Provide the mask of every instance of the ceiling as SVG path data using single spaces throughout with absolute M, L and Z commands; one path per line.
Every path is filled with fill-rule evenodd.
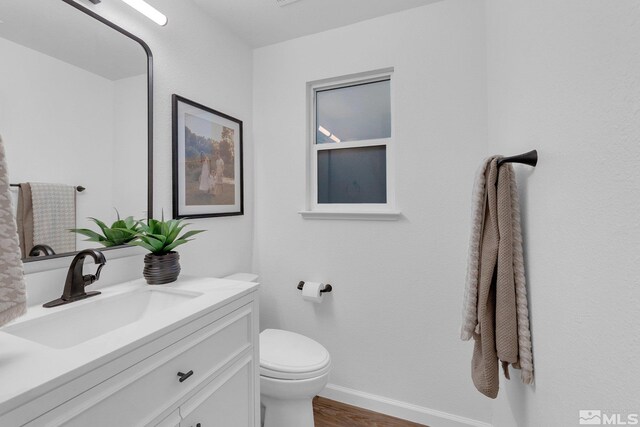
M 301 0 L 283 7 L 279 7 L 277 0 L 192 0 L 197 4 L 216 21 L 220 22 L 253 47 L 259 47 L 352 24 L 358 22 L 436 2 L 441 0 Z

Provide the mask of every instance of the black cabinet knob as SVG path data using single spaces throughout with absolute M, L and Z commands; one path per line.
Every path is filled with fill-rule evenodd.
M 179 377 L 179 382 L 183 382 L 191 376 L 193 375 L 193 371 L 191 369 L 190 371 L 186 373 L 178 372 L 177 374 L 180 378 Z

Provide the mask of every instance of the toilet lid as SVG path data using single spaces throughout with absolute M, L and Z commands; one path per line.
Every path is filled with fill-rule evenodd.
M 261 375 L 273 378 L 284 379 L 306 379 L 321 375 L 329 371 L 330 364 L 330 356 L 328 352 L 322 345 L 307 337 L 293 332 L 274 329 L 268 329 L 260 333 L 260 367 Z

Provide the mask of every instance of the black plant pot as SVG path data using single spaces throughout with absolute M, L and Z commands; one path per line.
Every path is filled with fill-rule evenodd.
M 157 255 L 150 253 L 145 255 L 144 262 L 143 275 L 149 285 L 158 285 L 170 283 L 176 281 L 180 273 L 179 253 L 175 252 L 170 252 L 164 255 Z

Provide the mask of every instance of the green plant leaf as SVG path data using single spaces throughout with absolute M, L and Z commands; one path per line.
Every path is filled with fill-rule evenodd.
M 117 228 L 126 228 L 126 225 L 124 221 L 122 220 L 116 220 L 111 226 L 112 229 Z
M 204 232 L 204 230 L 192 230 L 185 233 L 177 239 L 180 240 L 184 240 L 197 234 Z
M 129 241 L 133 240 L 136 236 L 137 232 L 132 230 L 121 228 L 116 228 L 112 230 L 113 236 L 113 242 L 117 245 L 125 244 Z
M 154 219 L 150 219 L 149 222 L 149 223 L 153 230 L 154 229 L 158 227 L 160 223 L 160 221 Z
M 124 222 L 125 224 L 125 228 L 128 229 L 136 231 L 138 227 L 138 222 L 131 216 L 125 218 Z
M 152 252 L 155 253 L 162 252 L 165 245 L 162 241 L 155 238 L 150 235 L 146 235 L 144 236 L 140 236 L 140 239 L 149 245 L 153 248 Z
M 168 236 L 168 240 L 169 242 L 173 242 L 177 237 L 180 232 L 187 224 L 180 225 L 180 223 L 176 222 L 174 226 L 170 229 L 170 233 Z
M 137 240 L 135 241 L 128 242 L 129 245 L 133 245 L 140 246 L 144 248 L 153 253 L 155 253 L 155 248 L 144 241 Z
M 108 241 L 115 241 L 116 239 L 116 235 L 113 230 L 107 227 L 103 229 L 103 232 Z
M 166 236 L 162 234 L 147 234 L 147 236 L 154 238 L 161 242 L 163 245 L 166 244 L 167 240 Z
M 164 241 L 166 241 L 166 237 L 169 235 L 169 224 L 166 222 L 162 222 L 160 225 L 160 234 L 164 237 Z
M 149 231 L 149 226 L 143 222 L 142 221 L 138 221 L 138 225 L 137 229 L 138 233 L 144 233 L 148 231 Z
M 87 229 L 70 229 L 70 231 L 89 237 L 88 241 L 102 242 L 102 241 L 106 240 L 104 237 L 94 231 Z
M 95 223 L 99 226 L 101 230 L 104 230 L 106 228 L 108 228 L 108 226 L 103 222 L 102 221 L 92 217 L 87 218 L 89 219 Z
M 178 246 L 188 242 L 189 240 L 177 239 L 179 240 L 176 240 L 171 244 L 167 246 L 164 248 L 167 252 L 171 251 Z

